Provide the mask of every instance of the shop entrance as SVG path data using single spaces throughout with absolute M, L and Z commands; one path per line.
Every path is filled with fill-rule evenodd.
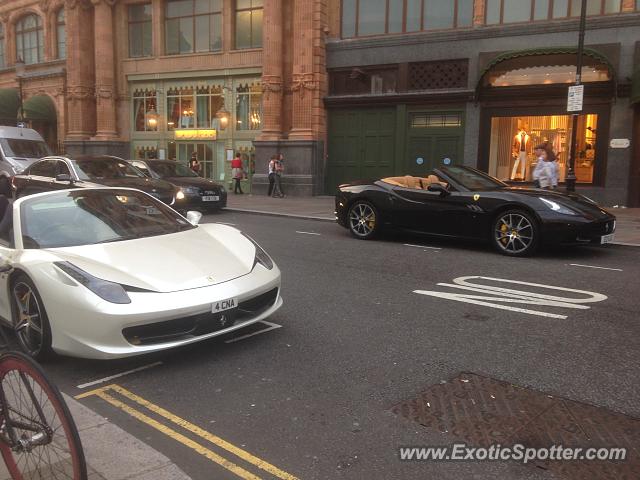
M 417 176 L 425 176 L 437 166 L 445 164 L 459 164 L 462 158 L 463 135 L 462 112 L 437 113 L 433 112 L 410 112 L 408 116 L 407 153 L 406 174 Z
M 205 178 L 216 180 L 217 174 L 217 159 L 215 146 L 215 142 L 176 142 L 169 144 L 169 159 L 174 159 L 179 162 L 188 165 L 191 158 L 194 152 L 197 154 L 197 158 L 200 164 L 200 175 Z

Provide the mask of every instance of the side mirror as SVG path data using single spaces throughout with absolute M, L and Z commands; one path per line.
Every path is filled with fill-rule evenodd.
M 0 274 L 7 273 L 13 270 L 13 267 L 9 260 L 3 257 L 0 257 Z
M 56 174 L 55 180 L 59 182 L 66 182 L 73 183 L 73 181 L 70 175 L 68 174 L 58 174 L 57 176 Z
M 444 186 L 439 183 L 431 183 L 428 187 L 428 191 L 433 192 L 437 192 L 444 196 L 449 194 L 449 191 Z
M 196 226 L 198 225 L 203 215 L 200 212 L 196 211 L 188 211 L 186 215 L 187 220 L 193 225 Z

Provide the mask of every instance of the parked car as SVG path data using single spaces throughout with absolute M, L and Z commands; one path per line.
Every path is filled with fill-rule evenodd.
M 177 162 L 168 160 L 131 160 L 130 163 L 141 171 L 147 176 L 151 178 L 161 179 L 174 185 L 177 192 L 174 208 L 182 211 L 191 210 L 206 211 L 216 210 L 226 206 L 227 202 L 227 192 L 222 185 L 212 180 L 201 177 L 187 166 Z
M 21 173 L 34 162 L 50 154 L 49 148 L 38 132 L 32 129 L 24 128 L 0 126 L 0 194 L 11 195 L 11 178 L 15 175 Z
M 169 205 L 173 205 L 175 201 L 175 187 L 170 183 L 160 180 L 146 177 L 143 173 L 124 160 L 117 157 L 107 156 L 70 156 L 65 157 L 46 157 L 30 166 L 20 175 L 13 176 L 13 184 L 16 199 L 24 196 L 47 191 L 67 189 L 71 187 L 80 188 L 106 186 L 137 188 L 159 199 Z
M 348 229 L 355 238 L 371 239 L 383 228 L 400 228 L 439 236 L 475 239 L 489 242 L 504 255 L 519 256 L 532 254 L 540 244 L 604 244 L 613 242 L 616 223 L 615 217 L 584 196 L 543 189 L 510 186 L 476 169 L 462 166 L 442 166 L 426 177 L 390 177 L 370 182 L 364 181 L 341 185 L 336 198 L 336 217 L 339 224 Z
M 36 194 L 20 198 L 12 204 L 0 196 L 0 298 L 0 318 L 15 328 L 21 348 L 38 359 L 52 352 L 87 358 L 117 358 L 178 347 L 235 331 L 272 315 L 283 303 L 280 293 L 281 275 L 273 260 L 254 240 L 233 227 L 214 223 L 198 225 L 200 212 L 188 212 L 186 218 L 153 197 L 139 190 L 118 188 L 82 188 Z

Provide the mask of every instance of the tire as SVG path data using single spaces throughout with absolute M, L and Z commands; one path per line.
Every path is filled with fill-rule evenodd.
M 347 226 L 353 237 L 363 240 L 373 239 L 378 233 L 380 228 L 380 217 L 378 212 L 374 205 L 369 202 L 362 200 L 357 200 L 349 208 L 347 216 Z
M 3 437 L 13 440 L 20 440 L 28 445 L 0 441 L 0 451 L 12 479 L 41 478 L 54 478 L 74 480 L 87 480 L 87 468 L 79 435 L 68 408 L 58 389 L 48 380 L 43 371 L 35 362 L 25 355 L 17 352 L 10 352 L 0 356 L 0 399 L 2 403 L 4 432 Z M 9 429 L 6 420 L 24 424 Z M 11 432 L 16 435 L 11 439 Z M 33 472 L 35 466 L 38 470 Z
M 491 236 L 491 240 L 495 248 L 501 253 L 508 256 L 518 257 L 531 255 L 537 250 L 539 243 L 539 228 L 536 220 L 531 214 L 523 210 L 514 209 L 502 212 L 497 216 L 492 225 Z
M 12 280 L 10 292 L 12 305 L 12 316 L 14 330 L 20 347 L 24 353 L 37 360 L 44 360 L 51 357 L 53 353 L 51 346 L 51 329 L 44 305 L 35 285 L 27 275 L 20 273 Z
M 13 197 L 12 196 L 12 191 L 11 184 L 8 178 L 4 176 L 3 176 L 1 177 L 0 178 L 0 194 L 2 194 L 9 198 Z

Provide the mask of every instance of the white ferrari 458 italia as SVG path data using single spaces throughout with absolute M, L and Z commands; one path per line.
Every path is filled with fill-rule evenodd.
M 215 223 L 198 225 L 200 214 L 191 211 L 185 218 L 158 200 L 138 190 L 117 188 L 63 190 L 23 197 L 11 204 L 0 195 L 0 319 L 15 330 L 21 347 L 33 357 L 42 358 L 53 352 L 79 357 L 104 359 L 123 357 L 177 347 L 228 333 L 268 317 L 281 307 L 280 271 L 269 256 L 254 240 L 232 227 Z

